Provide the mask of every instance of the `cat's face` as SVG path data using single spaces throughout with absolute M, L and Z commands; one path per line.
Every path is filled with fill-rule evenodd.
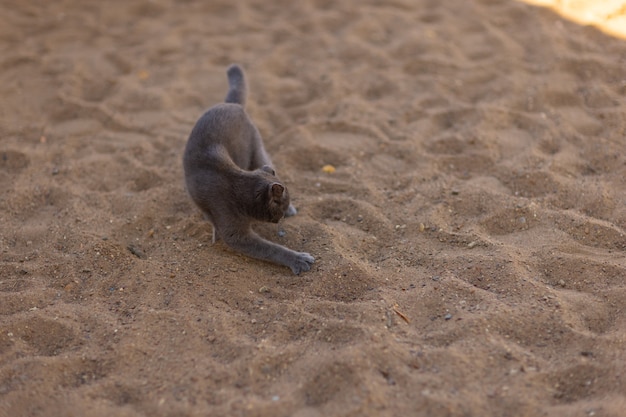
M 257 219 L 263 221 L 277 223 L 282 219 L 289 206 L 290 201 L 288 191 L 284 185 L 276 177 L 273 169 L 267 165 L 258 170 L 258 175 L 260 180 L 257 192 L 257 200 L 258 204 Z

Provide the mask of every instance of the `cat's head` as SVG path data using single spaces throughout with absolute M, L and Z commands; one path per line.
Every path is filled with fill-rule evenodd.
M 257 200 L 259 204 L 258 216 L 258 220 L 275 223 L 278 223 L 283 217 L 289 206 L 290 200 L 288 190 L 275 175 L 274 170 L 268 166 L 263 166 L 259 171 L 260 181 L 257 190 Z

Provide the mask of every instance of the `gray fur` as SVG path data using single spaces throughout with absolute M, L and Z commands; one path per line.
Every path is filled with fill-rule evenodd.
M 215 105 L 202 115 L 192 130 L 184 152 L 183 162 L 187 189 L 191 197 L 213 227 L 213 241 L 219 237 L 230 247 L 249 256 L 287 266 L 296 274 L 309 270 L 314 259 L 310 254 L 294 251 L 261 238 L 251 228 L 252 221 L 263 221 L 277 223 L 282 217 L 296 214 L 296 210 L 290 203 L 288 190 L 277 177 L 270 159 L 264 148 L 260 134 L 244 110 L 247 91 L 243 70 L 237 65 L 231 65 L 228 69 L 229 90 L 224 103 Z
M 243 107 L 245 107 L 245 103 L 247 96 L 247 87 L 244 74 L 242 69 L 237 65 L 231 65 L 227 70 L 227 75 L 229 82 L 229 89 L 226 97 L 224 101 L 227 103 L 234 103 L 239 104 Z

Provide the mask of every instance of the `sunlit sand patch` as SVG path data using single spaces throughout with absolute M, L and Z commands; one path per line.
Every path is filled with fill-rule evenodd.
M 609 34 L 626 39 L 626 1 L 622 0 L 520 0 L 526 3 L 536 5 L 548 7 L 554 10 L 566 18 L 580 24 L 597 26 L 596 27 Z

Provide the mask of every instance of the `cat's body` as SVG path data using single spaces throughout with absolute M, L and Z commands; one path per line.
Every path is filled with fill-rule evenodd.
M 283 217 L 295 214 L 297 210 L 290 204 L 288 191 L 275 175 L 271 161 L 264 148 L 261 136 L 245 111 L 246 87 L 243 70 L 237 64 L 228 68 L 229 89 L 224 103 L 213 106 L 198 120 L 189 137 L 183 159 L 187 189 L 193 200 L 213 226 L 213 242 L 218 236 L 230 247 L 252 257 L 265 260 L 290 267 L 295 274 L 309 270 L 314 258 L 308 253 L 296 252 L 285 247 L 268 241 L 257 235 L 251 228 L 253 221 L 277 222 Z

